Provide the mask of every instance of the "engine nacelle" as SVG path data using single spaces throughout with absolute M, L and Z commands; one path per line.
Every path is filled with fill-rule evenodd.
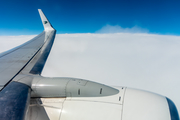
M 35 77 L 32 82 L 32 87 L 31 85 L 32 90 L 31 97 L 70 97 L 98 97 L 114 95 L 119 93 L 119 90 L 105 85 L 94 82 L 89 81 L 87 80 L 72 78 L 50 78 L 42 77 L 38 76 L 40 77 Z
M 179 120 L 179 116 L 176 108 L 173 102 L 169 99 L 163 96 L 149 92 L 140 90 L 127 88 L 125 94 L 123 106 L 123 113 L 122 120 Z
M 123 87 L 112 87 L 86 80 L 73 78 L 47 78 L 39 76 L 35 77 L 26 76 L 16 80 L 16 81 L 30 85 L 32 89 L 31 96 L 32 97 L 31 102 L 27 116 L 28 120 L 37 120 L 41 119 L 46 120 L 50 119 L 57 120 L 110 120 L 108 119 L 117 120 L 179 120 L 179 116 L 176 108 L 173 102 L 169 99 L 163 96 L 149 92 L 141 90 L 134 89 Z M 26 78 L 29 82 L 31 78 L 31 83 L 25 81 Z

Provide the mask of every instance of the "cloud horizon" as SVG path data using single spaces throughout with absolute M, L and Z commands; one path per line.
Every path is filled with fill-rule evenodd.
M 136 25 L 130 28 L 124 28 L 118 25 L 113 25 L 115 26 L 111 25 L 108 24 L 104 26 L 100 29 L 95 32 L 96 33 L 147 33 L 150 31 L 148 29 L 142 28 Z
M 98 82 L 109 85 L 124 86 L 136 88 L 154 92 L 168 97 L 174 101 L 177 107 L 180 112 L 180 99 L 177 95 L 180 90 L 179 86 L 180 82 L 179 80 L 180 76 L 180 36 L 165 35 L 161 35 L 142 33 L 125 33 L 93 34 L 89 33 L 85 34 L 57 34 L 54 44 L 42 74 L 43 76 L 52 77 L 72 77 L 86 79 Z M 26 36 L 0 36 L 0 52 L 9 49 L 27 41 L 35 36 Z

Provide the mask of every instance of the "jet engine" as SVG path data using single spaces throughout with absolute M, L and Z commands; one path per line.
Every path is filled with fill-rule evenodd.
M 32 77 L 28 76 L 24 76 L 16 80 L 16 81 L 30 86 L 32 91 L 31 92 L 31 98 L 29 108 L 26 116 L 26 120 L 87 120 L 146 120 L 179 120 L 179 116 L 176 107 L 172 101 L 168 98 L 157 94 L 141 90 L 134 89 L 125 87 L 117 87 L 109 86 L 87 80 L 80 79 L 74 78 L 48 78 L 40 76 Z M 31 83 L 27 82 L 26 84 L 26 80 L 30 81 L 31 78 Z

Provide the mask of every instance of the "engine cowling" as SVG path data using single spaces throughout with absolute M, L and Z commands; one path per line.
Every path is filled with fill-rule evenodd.
M 123 87 L 114 87 L 108 86 L 98 83 L 86 80 L 73 78 L 47 78 L 39 76 L 31 78 L 31 90 L 32 88 L 31 97 L 31 104 L 29 108 L 28 114 L 26 120 L 37 120 L 41 119 L 46 120 L 46 119 L 61 120 L 85 120 L 83 119 L 90 120 L 110 120 L 108 119 L 119 120 L 179 120 L 179 116 L 176 108 L 173 102 L 169 99 L 163 96 L 153 93 L 141 90 Z M 16 81 L 20 82 L 22 81 L 26 84 L 24 81 L 25 77 Z

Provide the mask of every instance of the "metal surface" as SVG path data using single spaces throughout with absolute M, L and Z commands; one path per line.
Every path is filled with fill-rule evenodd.
M 123 105 L 108 103 L 103 102 L 87 101 L 83 101 L 78 100 L 80 101 L 65 101 L 63 105 L 63 109 L 62 111 L 60 120 L 121 120 L 122 106 Z
M 30 72 L 32 74 L 41 74 L 42 70 L 47 59 L 53 44 L 56 32 L 57 31 L 50 31 L 52 32 L 48 35 L 50 36 L 48 37 L 46 42 L 38 54 L 40 54 L 38 59 L 36 63 L 33 67 Z
M 0 61 L 0 75 L 1 77 L 0 82 L 0 86 L 4 87 L 3 86 L 5 85 L 21 71 L 34 56 L 37 52 L 42 46 L 44 42 L 45 34 L 45 32 L 42 33 L 30 41 L 20 46 L 15 49 L 9 51 L 1 54 Z
M 98 83 L 81 79 L 71 78 L 50 78 L 39 76 L 34 76 L 34 80 L 33 78 L 32 83 L 31 89 L 32 87 L 32 92 L 31 97 L 97 97 L 110 96 L 115 95 L 119 93 L 119 90 L 112 87 L 108 86 Z
M 39 35 L 31 40 L 20 46 L 8 51 L 1 54 L 0 57 L 0 77 L 1 75 L 0 84 L 0 88 L 2 88 L 10 82 L 13 78 L 17 76 L 20 72 L 24 74 L 31 74 L 29 73 L 37 74 L 41 74 L 41 72 L 43 68 L 48 56 L 54 41 L 55 36 L 56 32 L 51 26 L 49 22 L 43 27 L 48 27 L 48 29 L 47 29 Z M 39 11 L 43 21 L 46 21 L 46 18 L 40 9 Z
M 30 99 L 30 103 L 26 117 L 26 119 L 24 120 L 49 120 L 49 118 L 43 106 L 41 106 L 42 102 L 39 98 L 35 99 Z
M 169 109 L 167 102 L 166 97 L 158 95 L 159 94 L 153 94 L 155 93 L 148 92 L 141 90 L 134 89 L 128 88 L 126 88 L 125 96 L 124 98 L 123 109 L 122 120 L 171 120 Z
M 45 31 L 54 30 L 54 29 L 50 23 L 49 21 L 44 14 L 41 9 L 38 9 L 42 22 L 42 23 L 44 27 L 44 29 Z
M 45 38 L 43 39 L 44 43 L 44 45 L 42 47 L 34 57 L 29 63 L 22 71 L 21 73 L 24 74 L 36 74 L 40 75 L 42 71 L 49 54 L 51 50 L 52 46 L 53 45 L 56 33 L 56 31 L 52 26 L 43 13 L 39 8 L 38 10 L 41 17 L 42 22 L 45 30 L 44 33 L 45 31 Z
M 0 95 L 0 119 L 3 120 L 21 120 L 25 119 L 26 114 L 29 103 L 30 97 L 30 90 L 31 84 L 33 77 L 33 75 L 29 73 L 31 71 L 30 70 L 39 74 L 41 73 L 52 46 L 56 32 L 52 27 L 50 30 L 50 23 L 47 24 L 49 24 L 48 29 L 47 29 L 39 35 L 33 39 L 20 46 L 8 51 L 1 54 L 0 57 L 0 86 L 1 90 Z M 42 18 L 43 21 L 46 18 L 40 9 L 39 11 Z M 40 118 L 44 118 L 44 115 L 40 117 Z M 48 25 L 44 25 L 45 28 Z M 46 24 L 48 23 L 43 23 Z M 19 82 L 14 82 L 17 81 Z
M 170 113 L 171 117 L 171 120 L 179 120 L 179 117 L 177 109 L 174 103 L 168 98 L 166 98 L 168 103 Z
M 29 103 L 30 97 L 30 90 L 29 86 L 26 85 L 21 83 L 16 82 L 12 82 L 6 86 L 0 93 L 0 119 L 3 120 L 23 120 L 25 117 Z

